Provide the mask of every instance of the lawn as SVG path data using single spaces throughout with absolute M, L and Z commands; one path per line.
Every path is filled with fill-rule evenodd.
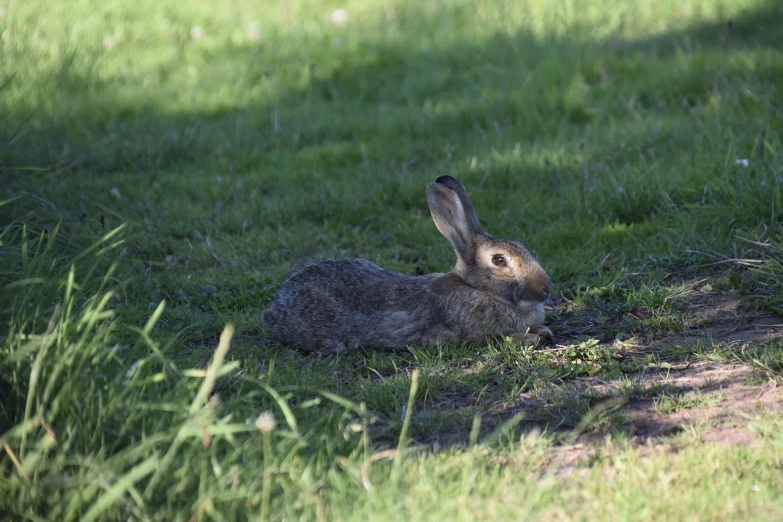
M 776 0 L 607 1 L 459 0 L 229 1 L 0 0 L 0 512 L 12 520 L 771 520 L 783 518 L 783 400 L 783 143 L 783 10 Z M 443 173 L 463 182 L 488 233 L 527 243 L 556 284 L 546 318 L 556 343 L 540 349 L 507 339 L 484 345 L 316 355 L 268 344 L 261 316 L 291 269 L 315 258 L 361 257 L 409 275 L 450 270 L 454 250 L 437 231 L 426 206 L 425 187 Z

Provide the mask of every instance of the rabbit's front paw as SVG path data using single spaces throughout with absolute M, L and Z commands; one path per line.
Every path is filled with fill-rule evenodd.
M 550 344 L 554 343 L 554 335 L 550 329 L 543 325 L 535 325 L 529 328 L 529 334 L 533 334 L 538 335 L 540 339 L 544 341 L 542 344 Z
M 528 332 L 524 333 L 515 333 L 507 336 L 519 342 L 537 347 L 552 343 L 554 342 L 553 332 L 543 325 L 534 325 L 528 329 Z

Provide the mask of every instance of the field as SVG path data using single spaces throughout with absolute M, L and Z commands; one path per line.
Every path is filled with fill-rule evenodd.
M 607 1 L 407 0 L 163 2 L 0 0 L 0 512 L 10 520 L 773 520 L 783 518 L 783 130 L 783 9 L 776 0 Z M 291 269 L 314 258 L 361 257 L 406 274 L 450 271 L 455 253 L 430 220 L 424 190 L 440 174 L 454 175 L 466 186 L 487 231 L 527 243 L 556 283 L 547 318 L 556 343 L 539 349 L 506 339 L 486 345 L 316 355 L 268 345 L 261 316 Z

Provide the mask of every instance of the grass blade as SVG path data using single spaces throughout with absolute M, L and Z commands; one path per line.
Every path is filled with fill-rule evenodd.
M 102 517 L 111 506 L 118 502 L 120 498 L 131 490 L 136 483 L 148 475 L 155 469 L 159 461 L 155 458 L 150 458 L 133 468 L 127 473 L 119 478 L 112 487 L 107 490 L 97 499 L 93 505 L 80 519 L 81 522 L 92 522 Z
M 222 366 L 224 358 L 230 347 L 232 338 L 234 333 L 234 325 L 228 324 L 223 330 L 220 337 L 218 346 L 213 357 L 213 361 L 208 368 L 204 379 L 198 392 L 189 409 L 189 414 L 193 415 L 203 406 L 212 390 L 216 381 L 218 373 Z
M 412 373 L 408 399 L 403 423 L 398 442 L 397 450 L 397 454 L 394 461 L 392 472 L 393 476 L 397 476 L 400 464 L 404 456 L 404 450 L 407 443 L 407 436 L 411 420 L 416 394 L 418 389 L 419 369 L 417 368 Z

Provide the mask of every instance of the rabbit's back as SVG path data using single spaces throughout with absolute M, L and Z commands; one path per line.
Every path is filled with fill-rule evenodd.
M 264 312 L 264 321 L 273 338 L 283 344 L 311 350 L 350 348 L 372 345 L 404 348 L 418 333 L 417 311 L 424 305 L 427 284 L 436 275 L 420 276 L 408 276 L 382 268 L 369 261 L 361 259 L 339 259 L 313 262 L 294 270 L 285 281 L 270 308 Z

